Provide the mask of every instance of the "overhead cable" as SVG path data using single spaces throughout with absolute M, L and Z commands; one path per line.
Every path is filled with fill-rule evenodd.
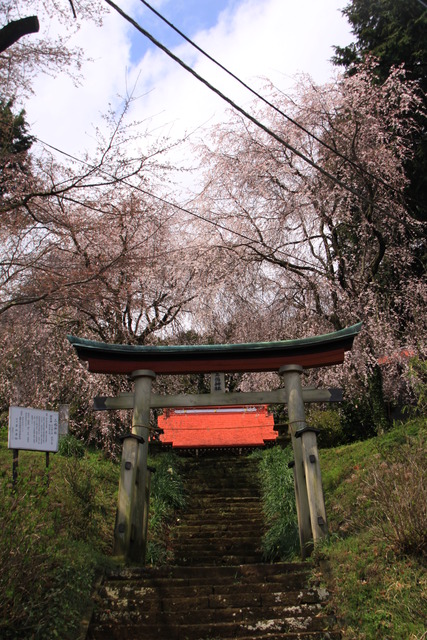
M 130 16 L 111 0 L 104 0 L 110 6 L 135 28 L 171 58 L 202 83 L 259 128 L 272 137 L 290 151 L 305 162 L 342 188 L 364 201 L 368 204 L 375 207 L 375 203 L 357 190 L 348 185 L 306 156 L 280 136 L 258 120 L 215 87 L 160 42 Z
M 247 84 L 193 41 L 145 0 L 140 0 L 140 2 L 156 15 L 160 19 L 205 57 L 235 80 L 247 90 L 264 103 L 278 113 L 321 145 L 346 162 L 361 172 L 378 182 L 398 195 L 401 195 L 393 186 L 389 184 L 380 177 L 373 174 L 368 170 L 349 158 L 338 150 L 333 147 L 298 122 Z

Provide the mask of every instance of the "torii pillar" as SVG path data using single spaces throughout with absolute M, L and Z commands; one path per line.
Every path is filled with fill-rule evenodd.
M 136 563 L 144 563 L 146 554 L 148 515 L 148 504 L 146 498 L 146 493 L 148 485 L 148 449 L 150 425 L 150 404 L 152 383 L 156 376 L 152 370 L 137 370 L 132 372 L 131 377 L 134 381 L 132 433 L 123 439 L 123 445 L 115 536 L 114 553 L 127 558 Z
M 326 516 L 317 445 L 316 430 L 311 429 L 306 422 L 301 377 L 304 367 L 297 365 L 287 365 L 279 368 L 279 373 L 284 379 L 289 421 L 289 427 L 294 455 L 294 480 L 301 553 L 303 558 L 310 554 L 313 546 L 328 535 Z

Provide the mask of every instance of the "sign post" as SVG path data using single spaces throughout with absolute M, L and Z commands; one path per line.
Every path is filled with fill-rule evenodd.
M 18 462 L 19 450 L 28 450 L 46 452 L 46 467 L 49 467 L 49 453 L 58 451 L 58 412 L 11 406 L 9 411 L 8 448 L 13 450 L 13 485 L 16 486 L 18 475 Z

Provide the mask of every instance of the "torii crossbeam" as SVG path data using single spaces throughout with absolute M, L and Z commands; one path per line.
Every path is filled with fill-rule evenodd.
M 175 407 L 286 403 L 288 407 L 289 426 L 295 459 L 294 470 L 295 490 L 302 557 L 306 556 L 313 544 L 328 534 L 315 431 L 307 426 L 305 419 L 304 402 L 321 402 L 338 400 L 333 390 L 303 389 L 300 382 L 303 369 L 341 364 L 347 351 L 351 350 L 354 340 L 363 326 L 359 323 L 343 330 L 319 336 L 294 340 L 240 344 L 200 345 L 142 346 L 110 344 L 68 336 L 80 359 L 88 362 L 89 372 L 131 375 L 135 385 L 133 393 L 120 395 L 116 398 L 96 398 L 95 409 L 133 409 L 132 433 L 124 439 L 115 536 L 115 552 L 134 562 L 144 563 L 148 517 L 147 487 L 150 483 L 147 462 L 151 407 Z M 200 395 L 162 396 L 151 393 L 152 382 L 157 375 L 204 373 L 260 372 L 277 371 L 284 378 L 285 388 L 270 392 L 224 394 L 220 392 Z

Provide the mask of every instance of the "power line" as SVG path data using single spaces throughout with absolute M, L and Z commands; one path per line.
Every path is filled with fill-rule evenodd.
M 352 187 L 348 185 L 306 156 L 273 131 L 250 114 L 220 91 L 161 43 L 130 16 L 111 0 L 104 0 L 110 6 L 135 28 L 171 58 L 202 83 L 250 121 L 269 135 L 305 162 L 344 189 L 364 201 L 368 204 L 375 207 L 375 203 Z
M 368 170 L 346 156 L 310 131 L 263 96 L 256 91 L 227 68 L 209 54 L 186 35 L 145 0 L 140 0 L 140 2 L 156 15 L 160 19 L 192 46 L 204 56 L 235 80 L 252 94 L 271 108 L 324 147 L 361 172 L 378 182 L 399 196 L 401 194 L 393 186 L 389 184 L 380 177 L 373 174 Z

